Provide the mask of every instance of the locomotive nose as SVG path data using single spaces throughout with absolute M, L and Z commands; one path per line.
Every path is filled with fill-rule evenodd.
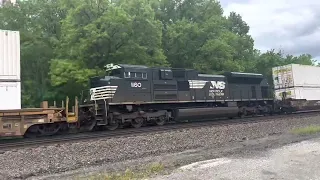
M 90 79 L 90 86 L 91 88 L 95 88 L 105 86 L 110 86 L 112 85 L 111 78 L 108 76 L 107 76 L 103 78 L 99 77 L 94 77 Z
M 117 90 L 118 86 L 114 84 L 116 83 L 114 82 L 112 82 L 110 78 L 106 77 L 102 79 L 98 78 L 95 78 L 91 80 L 91 86 L 90 93 L 92 102 L 93 101 L 105 99 L 112 99 L 114 96 Z

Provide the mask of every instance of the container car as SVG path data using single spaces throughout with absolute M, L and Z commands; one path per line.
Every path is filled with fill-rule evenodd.
M 273 80 L 275 88 L 275 100 L 281 100 L 287 103 L 289 107 L 290 107 L 296 110 L 305 110 L 320 109 L 320 67 L 306 65 L 292 64 L 288 65 L 275 67 L 272 70 Z

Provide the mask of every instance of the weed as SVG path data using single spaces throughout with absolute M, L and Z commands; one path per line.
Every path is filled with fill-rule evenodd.
M 155 163 L 148 165 L 144 170 L 137 172 L 133 172 L 132 170 L 128 169 L 123 173 L 109 174 L 100 174 L 87 177 L 84 179 L 95 180 L 124 180 L 143 179 L 149 177 L 158 173 L 159 173 L 164 170 L 164 168 L 163 164 L 159 163 Z
M 315 134 L 320 132 L 320 126 L 313 126 L 315 125 L 301 128 L 297 128 L 292 130 L 292 133 L 302 135 L 306 135 Z

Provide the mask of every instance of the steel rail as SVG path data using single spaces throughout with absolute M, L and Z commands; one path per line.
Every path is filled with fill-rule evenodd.
M 42 137 L 34 139 L 17 139 L 5 141 L 0 143 L 0 153 L 14 149 L 21 148 L 27 148 L 37 146 L 51 145 L 55 144 L 75 142 L 84 142 L 90 140 L 107 139 L 120 137 L 119 138 L 134 136 L 137 136 L 145 133 L 146 134 L 159 133 L 169 131 L 174 131 L 186 129 L 200 128 L 218 126 L 226 126 L 230 125 L 243 124 L 264 122 L 273 121 L 279 119 L 297 118 L 297 116 L 304 117 L 311 117 L 315 116 L 320 115 L 320 111 L 304 111 L 306 112 L 301 112 L 284 115 L 268 116 L 260 116 L 232 119 L 224 120 L 226 119 L 214 120 L 206 120 L 189 122 L 171 123 L 161 126 L 149 126 L 135 129 L 135 128 L 120 129 L 115 131 L 101 131 L 81 133 L 76 134 L 58 135 L 54 136 Z

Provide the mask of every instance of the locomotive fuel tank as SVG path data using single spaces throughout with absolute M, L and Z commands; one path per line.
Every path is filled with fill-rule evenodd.
M 211 107 L 195 108 L 177 109 L 174 114 L 174 117 L 176 121 L 193 120 L 198 120 L 209 119 L 225 117 L 236 117 L 238 116 L 239 108 L 235 106 L 233 107 Z

